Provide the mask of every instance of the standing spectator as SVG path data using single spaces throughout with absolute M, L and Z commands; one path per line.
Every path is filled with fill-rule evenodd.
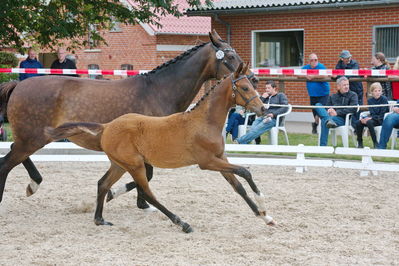
M 359 69 L 359 65 L 357 61 L 353 59 L 352 60 L 352 56 L 348 50 L 343 50 L 340 55 L 340 59 L 336 65 L 336 69 Z M 363 86 L 361 82 L 349 82 L 350 90 L 356 93 L 358 97 L 358 102 L 361 106 L 363 103 Z
M 393 113 L 388 114 L 383 121 L 382 126 L 380 138 L 378 145 L 378 149 L 386 149 L 387 144 L 392 133 L 393 128 L 399 128 L 399 107 L 393 107 L 392 112 Z M 399 100 L 397 102 L 399 105 Z M 393 137 L 398 137 L 396 136 L 395 136 Z
M 370 116 L 362 117 L 356 123 L 356 129 L 358 145 L 358 148 L 363 148 L 363 141 L 362 136 L 364 127 L 367 126 L 369 130 L 373 143 L 374 148 L 377 148 L 378 143 L 375 132 L 374 127 L 382 125 L 384 118 L 385 113 L 389 112 L 389 106 L 383 106 L 381 107 L 369 107 Z M 371 92 L 372 96 L 368 101 L 368 105 L 376 105 L 389 104 L 386 96 L 382 95 L 382 85 L 378 82 L 374 82 L 370 87 Z
M 67 58 L 67 54 L 65 48 L 61 47 L 59 47 L 57 51 L 57 53 L 58 59 L 57 59 L 52 63 L 51 68 L 54 69 L 77 69 L 76 64 L 71 60 Z M 79 75 L 75 74 L 73 75 L 69 75 L 72 76 L 79 77 Z
M 386 61 L 385 56 L 382 52 L 377 52 L 372 58 L 371 64 L 373 65 L 372 69 L 385 70 L 391 69 L 390 68 L 389 63 Z M 392 94 L 391 83 L 389 82 L 381 82 L 381 85 L 383 89 L 383 94 L 388 100 L 392 100 Z
M 357 109 L 348 107 L 350 108 L 330 108 L 326 110 L 322 108 L 317 108 L 316 111 L 321 120 L 320 146 L 326 146 L 328 141 L 329 128 L 335 128 L 339 126 L 344 126 L 345 122 L 346 115 L 350 113 L 354 113 Z M 349 81 L 344 75 L 336 80 L 338 92 L 328 97 L 327 106 L 355 106 L 358 104 L 358 100 L 357 96 L 355 92 L 349 90 Z M 315 106 L 322 106 L 319 102 Z
M 28 57 L 20 63 L 20 68 L 43 68 L 42 64 L 37 60 L 37 55 L 36 51 L 32 48 L 29 48 L 28 51 Z M 21 81 L 31 77 L 37 76 L 41 76 L 43 74 L 29 73 L 22 73 L 20 74 L 19 75 L 19 80 Z
M 399 82 L 397 81 L 391 83 L 392 87 L 392 97 L 394 100 L 398 100 L 399 98 Z M 399 70 L 399 57 L 397 57 L 396 61 L 393 67 L 394 70 Z
M 269 130 L 276 125 L 276 119 L 277 115 L 281 114 L 287 111 L 287 107 L 270 106 L 267 111 L 265 116 L 260 117 L 256 118 L 251 127 L 249 131 L 244 135 L 236 139 L 236 143 L 241 144 L 248 144 L 261 135 Z M 288 101 L 284 93 L 279 93 L 276 85 L 274 81 L 270 80 L 266 82 L 266 94 L 262 95 L 261 99 L 264 103 L 268 104 L 272 104 L 287 105 Z M 266 96 L 266 98 L 262 99 L 263 96 Z
M 306 83 L 308 94 L 310 98 L 310 105 L 314 105 L 317 103 L 321 103 L 322 105 L 326 105 L 330 92 L 330 87 L 328 82 L 311 81 L 317 78 L 323 78 L 328 76 L 318 75 L 307 75 L 306 77 L 308 81 Z M 326 69 L 326 67 L 318 61 L 318 56 L 314 53 L 309 54 L 309 64 L 305 65 L 302 69 Z M 317 127 L 319 122 L 319 118 L 315 110 L 313 109 L 314 122 L 312 124 L 312 133 L 317 135 Z

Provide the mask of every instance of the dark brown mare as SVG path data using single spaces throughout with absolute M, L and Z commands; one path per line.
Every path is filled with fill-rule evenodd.
M 272 218 L 266 215 L 265 201 L 264 197 L 255 184 L 250 173 L 246 168 L 236 165 L 230 164 L 224 154 L 224 141 L 221 134 L 228 110 L 235 104 L 243 105 L 260 116 L 265 112 L 265 108 L 257 93 L 242 71 L 243 67 L 241 63 L 236 72 L 225 79 L 206 94 L 193 110 L 164 117 L 151 117 L 138 114 L 126 114 L 106 124 L 81 122 L 66 123 L 54 129 L 49 127 L 45 129 L 50 141 L 64 138 L 68 138 L 84 132 L 92 134 L 98 138 L 102 148 L 112 163 L 130 173 L 136 183 L 144 192 L 145 200 L 152 204 L 162 212 L 175 224 L 181 227 L 183 231 L 187 233 L 192 231 L 192 227 L 163 206 L 155 197 L 150 189 L 146 175 L 145 163 L 158 167 L 167 168 L 176 168 L 196 164 L 202 169 L 208 170 L 219 171 L 248 204 L 255 214 L 260 217 L 269 225 L 274 224 Z M 104 221 L 102 213 L 105 196 L 111 187 L 121 177 L 118 172 L 108 171 L 98 183 L 97 204 L 94 221 L 98 225 L 112 225 L 111 223 Z M 242 185 L 233 174 L 241 176 L 248 182 L 255 195 L 259 208 L 250 198 Z
M 7 110 L 7 115 L 12 127 L 14 142 L 9 153 L 4 157 L 0 159 L 0 202 L 1 202 L 8 173 L 17 165 L 22 162 L 32 180 L 27 189 L 28 196 L 36 192 L 41 181 L 42 177 L 29 157 L 33 153 L 51 141 L 43 135 L 44 127 L 49 126 L 55 127 L 65 122 L 80 121 L 88 121 L 106 123 L 121 115 L 128 113 L 139 113 L 154 116 L 163 116 L 186 110 L 205 81 L 214 78 L 219 79 L 235 70 L 242 61 L 233 49 L 214 31 L 209 34 L 210 42 L 195 47 L 146 74 L 115 81 L 95 80 L 58 76 L 48 76 L 31 78 L 18 83 L 6 83 L 0 87 L 0 106 L 3 113 Z M 89 149 L 101 151 L 101 147 L 96 138 L 89 134 L 82 133 L 69 139 L 74 143 Z M 122 176 L 125 170 L 113 163 L 110 169 Z M 141 191 L 139 191 L 138 203 L 139 209 L 148 207 L 145 201 L 141 199 Z M 148 178 L 152 178 L 152 169 L 151 165 L 146 165 Z

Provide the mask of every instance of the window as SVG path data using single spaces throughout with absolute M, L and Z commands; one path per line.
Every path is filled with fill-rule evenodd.
M 129 64 L 122 64 L 121 66 L 121 70 L 133 70 L 133 65 Z
M 374 47 L 373 55 L 377 52 L 383 52 L 386 58 L 390 61 L 394 61 L 399 54 L 399 25 L 385 25 L 380 26 L 376 26 L 374 29 Z
M 88 69 L 100 69 L 98 64 L 89 64 L 88 67 Z M 99 75 L 89 75 L 89 78 L 92 79 L 97 79 L 100 77 L 96 77 Z
M 122 32 L 122 30 L 120 26 L 120 22 L 118 22 L 113 16 L 112 18 L 110 32 Z
M 88 38 L 87 42 L 88 42 L 89 49 L 92 49 L 98 46 L 98 37 L 96 38 L 94 34 L 98 34 L 97 25 L 93 24 L 91 24 L 90 26 L 89 24 Z
M 303 47 L 304 37 L 303 30 L 282 30 L 280 31 L 253 31 L 253 49 L 252 53 L 253 57 L 253 65 L 258 68 L 267 67 L 282 67 L 303 66 Z

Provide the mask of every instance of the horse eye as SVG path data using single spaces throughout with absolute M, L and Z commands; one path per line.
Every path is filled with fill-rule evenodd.
M 242 87 L 243 91 L 248 91 L 248 88 L 246 87 Z
M 235 59 L 235 56 L 234 55 L 230 55 L 227 57 L 231 60 Z

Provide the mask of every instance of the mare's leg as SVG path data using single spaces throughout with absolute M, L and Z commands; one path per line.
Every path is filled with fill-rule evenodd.
M 225 178 L 232 186 L 237 193 L 241 195 L 255 214 L 265 221 L 267 225 L 275 225 L 274 219 L 266 214 L 265 200 L 264 196 L 257 187 L 254 181 L 253 181 L 251 173 L 245 168 L 241 166 L 230 164 L 224 155 L 221 159 L 216 157 L 212 160 L 204 164 L 200 164 L 200 168 L 209 170 L 220 171 Z M 253 191 L 255 195 L 255 198 L 259 206 L 259 207 L 250 199 L 241 183 L 237 180 L 234 174 L 236 174 L 240 176 L 246 180 Z
M 132 190 L 137 187 L 136 183 L 134 181 L 129 183 L 128 183 L 119 187 L 120 188 L 112 189 L 112 188 L 108 191 L 106 200 L 107 202 L 119 196 Z M 137 207 L 141 209 L 146 209 L 150 207 L 144 199 L 143 196 L 143 192 L 139 189 L 138 188 Z M 145 164 L 146 171 L 146 175 L 149 182 L 152 178 L 153 174 L 153 168 L 150 164 Z
M 96 225 L 111 225 L 113 224 L 105 221 L 104 220 L 102 216 L 104 201 L 106 194 L 114 183 L 120 179 L 122 175 L 126 172 L 124 169 L 120 167 L 112 161 L 111 160 L 111 165 L 107 172 L 104 175 L 98 182 L 97 203 L 94 221 Z
M 26 189 L 26 194 L 28 197 L 32 195 L 36 192 L 39 187 L 39 186 L 42 181 L 42 177 L 41 175 L 34 164 L 29 157 L 22 162 L 28 173 L 31 179 L 31 183 L 29 184 L 28 185 Z
M 119 162 L 119 164 L 125 168 L 131 175 L 134 179 L 138 187 L 142 188 L 144 199 L 154 206 L 163 213 L 176 225 L 182 228 L 182 232 L 189 233 L 193 231 L 190 225 L 182 220 L 176 215 L 171 212 L 165 207 L 160 203 L 158 201 L 150 189 L 148 181 L 146 175 L 146 171 L 144 163 L 140 156 L 136 156 L 135 158 L 129 158 L 129 163 L 125 162 Z
M 9 153 L 4 157 L 0 159 L 0 202 L 2 201 L 6 180 L 10 171 L 17 165 L 24 161 L 32 154 L 37 150 L 41 147 L 39 147 L 35 148 L 26 143 L 22 144 L 18 143 L 14 143 L 11 147 L 11 149 Z

